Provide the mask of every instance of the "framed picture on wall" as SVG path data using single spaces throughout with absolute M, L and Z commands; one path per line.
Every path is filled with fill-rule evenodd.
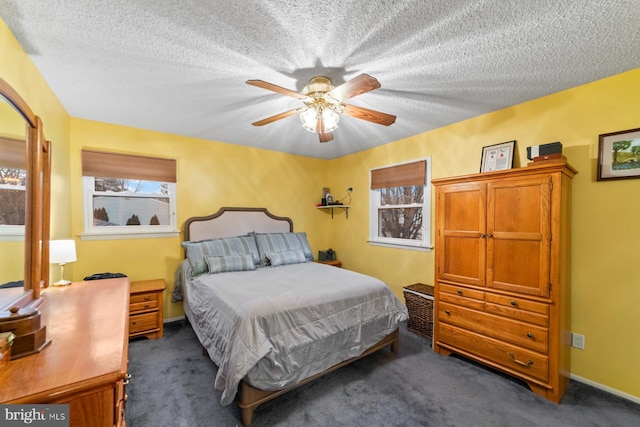
M 640 128 L 626 130 L 599 135 L 598 169 L 597 176 L 597 181 L 619 179 L 640 178 Z
M 515 140 L 484 147 L 483 146 L 480 172 L 487 172 L 511 169 L 513 166 L 514 153 L 516 140 Z

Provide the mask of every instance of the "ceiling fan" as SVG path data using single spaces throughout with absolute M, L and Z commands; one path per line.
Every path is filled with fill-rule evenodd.
M 254 126 L 262 126 L 299 113 L 303 127 L 307 130 L 318 134 L 320 142 L 328 142 L 334 139 L 332 131 L 336 129 L 341 113 L 360 119 L 387 126 L 392 124 L 397 120 L 395 116 L 361 107 L 345 104 L 345 100 L 381 87 L 377 79 L 367 74 L 363 73 L 337 87 L 332 86 L 330 78 L 322 76 L 313 77 L 300 93 L 260 80 L 247 80 L 248 84 L 302 100 L 304 106 L 281 113 L 253 123 Z

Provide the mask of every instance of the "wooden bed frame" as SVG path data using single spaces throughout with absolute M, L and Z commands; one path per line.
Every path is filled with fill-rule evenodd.
M 184 224 L 184 241 L 196 241 L 215 238 L 243 235 L 253 231 L 261 233 L 280 232 L 293 232 L 293 223 L 290 218 L 273 215 L 265 208 L 224 207 L 217 212 L 209 216 L 195 217 L 189 218 Z M 255 388 L 245 381 L 241 381 L 238 392 L 238 405 L 241 410 L 241 421 L 244 427 L 251 425 L 255 409 L 260 405 L 287 392 L 312 381 L 342 367 L 352 363 L 389 345 L 393 354 L 397 354 L 399 345 L 399 330 L 397 329 L 385 337 L 358 356 L 341 362 L 322 372 L 307 378 L 298 383 L 280 390 L 263 390 Z M 202 348 L 206 354 L 206 349 Z

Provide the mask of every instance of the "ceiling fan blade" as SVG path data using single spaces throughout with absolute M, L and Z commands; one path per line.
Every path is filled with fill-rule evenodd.
M 325 95 L 335 99 L 335 100 L 342 101 L 373 90 L 382 87 L 378 80 L 371 76 L 363 73 L 354 78 L 331 90 Z
M 261 120 L 256 122 L 252 123 L 253 126 L 262 126 L 273 122 L 282 119 L 296 114 L 300 112 L 300 108 L 296 109 L 295 109 L 284 112 Z
M 327 133 L 319 133 L 319 139 L 321 143 L 329 142 L 330 141 L 334 139 L 333 137 L 333 133 L 331 132 Z
M 301 93 L 270 83 L 266 82 L 262 80 L 247 80 L 246 83 L 254 86 L 275 92 L 285 95 L 300 99 L 304 99 L 308 97 Z
M 360 107 L 345 104 L 344 107 L 343 114 L 344 114 L 360 119 L 379 124 L 383 125 L 388 126 L 394 123 L 396 119 L 396 116 Z

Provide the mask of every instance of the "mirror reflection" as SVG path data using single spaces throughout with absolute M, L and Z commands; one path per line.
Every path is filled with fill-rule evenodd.
M 26 122 L 22 116 L 7 100 L 0 96 L 0 307 L 5 306 L 3 302 L 11 300 L 24 292 L 25 255 L 26 183 Z

